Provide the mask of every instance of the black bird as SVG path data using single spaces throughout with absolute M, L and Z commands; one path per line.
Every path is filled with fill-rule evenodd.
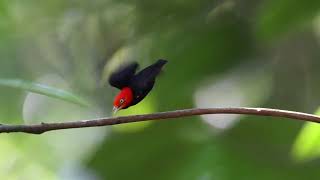
M 125 109 L 138 103 L 143 100 L 152 89 L 154 85 L 156 77 L 160 72 L 162 68 L 167 62 L 167 60 L 159 59 L 158 61 L 142 70 L 136 74 L 136 71 L 139 65 L 135 62 L 129 64 L 119 69 L 115 72 L 110 75 L 109 80 L 109 84 L 112 86 L 117 88 L 121 90 L 117 96 L 115 97 L 113 105 L 114 105 L 113 110 L 115 114 L 118 110 Z

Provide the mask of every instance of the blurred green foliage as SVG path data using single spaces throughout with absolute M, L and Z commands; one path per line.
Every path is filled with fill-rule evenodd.
M 260 37 L 267 39 L 282 38 L 280 36 L 293 30 L 300 29 L 302 25 L 308 26 L 309 22 L 319 13 L 320 7 L 320 2 L 316 0 L 311 0 L 306 3 L 302 3 L 298 0 L 287 0 L 279 1 L 275 0 L 266 1 L 262 6 L 262 9 L 259 15 L 258 27 L 258 32 Z
M 58 122 L 111 116 L 112 100 L 117 91 L 107 84 L 108 75 L 118 66 L 127 61 L 138 61 L 143 68 L 160 58 L 169 60 L 153 91 L 142 103 L 121 113 L 121 115 L 136 114 L 196 107 L 208 106 L 259 106 L 300 111 L 312 113 L 318 108 L 320 96 L 319 75 L 319 48 L 320 32 L 319 1 L 275 0 L 268 1 L 204 0 L 197 1 L 185 0 L 141 1 L 114 0 L 70 1 L 1 0 L 0 5 L 0 83 L 15 79 L 29 80 L 0 87 L 0 122 L 16 124 L 46 122 Z M 316 124 L 310 125 L 280 118 L 244 116 L 219 116 L 223 122 L 233 122 L 233 126 L 218 127 L 214 123 L 218 122 L 218 115 L 208 119 L 193 117 L 169 121 L 136 123 L 131 125 L 58 131 L 38 136 L 19 134 L 1 135 L 0 149 L 0 179 L 189 179 L 244 179 L 287 179 L 294 180 L 319 178 L 318 128 Z M 83 104 L 83 98 L 90 102 L 90 107 L 82 107 L 68 102 Z M 43 88 L 39 83 L 53 88 Z M 41 96 L 30 91 L 46 95 Z M 239 81 L 244 85 L 239 88 Z

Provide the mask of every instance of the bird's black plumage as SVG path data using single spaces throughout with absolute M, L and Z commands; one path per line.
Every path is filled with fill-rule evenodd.
M 121 68 L 112 74 L 109 79 L 109 84 L 121 90 L 122 88 L 127 87 L 131 88 L 133 92 L 133 100 L 130 106 L 134 105 L 138 103 L 145 98 L 145 97 L 152 89 L 154 85 L 156 77 L 160 72 L 162 68 L 167 62 L 166 60 L 160 59 L 158 61 L 137 73 L 135 73 L 139 65 L 135 62 L 127 65 Z

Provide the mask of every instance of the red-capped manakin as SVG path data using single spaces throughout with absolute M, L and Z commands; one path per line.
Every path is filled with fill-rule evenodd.
M 154 85 L 156 77 L 160 72 L 162 68 L 167 62 L 167 60 L 159 59 L 158 61 L 142 70 L 136 74 L 137 67 L 139 66 L 137 62 L 131 63 L 119 69 L 110 75 L 109 80 L 109 84 L 112 86 L 117 88 L 121 90 L 115 98 L 113 105 L 114 105 L 113 110 L 114 113 L 122 109 L 125 109 L 138 103 L 143 100 L 152 89 Z

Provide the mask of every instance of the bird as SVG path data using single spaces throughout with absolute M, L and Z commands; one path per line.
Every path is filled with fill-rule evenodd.
M 153 89 L 155 82 L 156 78 L 159 74 L 164 66 L 168 61 L 163 59 L 159 59 L 153 64 L 147 67 L 136 73 L 139 66 L 138 62 L 133 62 L 121 67 L 110 75 L 108 81 L 110 85 L 114 87 L 119 89 L 120 91 L 115 97 L 113 103 L 113 112 L 115 113 L 122 109 L 126 109 L 137 104 L 143 100 L 149 93 Z

